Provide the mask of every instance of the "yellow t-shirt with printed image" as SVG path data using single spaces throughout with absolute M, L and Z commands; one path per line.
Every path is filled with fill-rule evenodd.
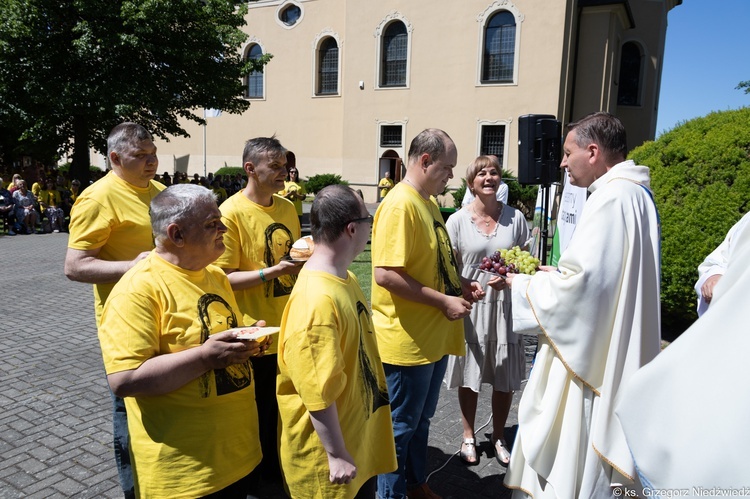
M 250 473 L 261 460 L 252 368 L 249 361 L 223 369 L 212 370 L 172 392 L 160 396 L 125 397 L 136 492 L 140 497 L 200 497 L 225 488 Z M 172 354 L 200 346 L 212 334 L 243 325 L 227 276 L 215 265 L 199 271 L 189 271 L 173 265 L 152 252 L 147 258 L 139 262 L 120 279 L 107 300 L 99 329 L 99 338 L 107 374 L 136 369 L 154 356 Z
M 390 192 L 378 208 L 374 218 L 371 250 L 373 271 L 372 290 L 373 319 L 381 356 L 385 363 L 405 366 L 422 365 L 438 361 L 445 355 L 465 355 L 463 320 L 450 321 L 439 309 L 394 295 L 376 283 L 374 277 L 376 267 L 401 267 L 413 278 L 424 285 L 448 295 L 461 296 L 461 283 L 456 260 L 437 202 L 433 197 L 426 201 L 411 187 L 400 181 Z
M 291 202 L 277 195 L 273 196 L 272 206 L 265 207 L 250 201 L 241 190 L 221 204 L 222 220 L 227 227 L 227 231 L 224 236 L 225 251 L 215 263 L 218 267 L 243 271 L 254 271 L 276 265 L 282 257 L 287 255 L 293 243 L 300 237 L 301 231 L 299 219 Z M 252 324 L 251 320 L 265 320 L 267 326 L 279 326 L 284 309 L 297 277 L 296 275 L 285 275 L 253 287 L 235 291 L 235 296 L 246 325 Z M 271 354 L 276 353 L 277 345 L 273 342 L 266 353 Z
M 387 387 L 366 299 L 354 275 L 350 271 L 346 280 L 322 271 L 312 271 L 305 268 L 301 271 L 284 313 L 279 338 L 277 393 L 281 422 L 280 459 L 291 497 L 352 499 L 366 481 L 373 476 L 394 471 L 397 466 Z M 348 485 L 331 485 L 326 452 L 310 420 L 309 413 L 330 407 L 335 402 L 345 444 L 358 470 L 356 478 Z
M 132 261 L 142 252 L 153 250 L 154 244 L 150 220 L 150 201 L 166 186 L 151 180 L 148 187 L 139 188 L 121 179 L 113 171 L 108 174 L 83 191 L 77 199 L 71 210 L 68 248 L 86 251 L 101 248 L 97 258 L 109 261 Z M 99 324 L 104 304 L 115 283 L 94 284 L 95 305 L 97 324 Z
M 55 189 L 50 190 L 42 189 L 37 197 L 37 199 L 40 205 L 44 209 L 51 207 L 59 207 L 61 203 L 61 196 L 59 191 Z

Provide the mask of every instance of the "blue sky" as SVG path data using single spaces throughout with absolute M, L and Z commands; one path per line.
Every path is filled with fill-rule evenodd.
M 657 137 L 663 132 L 671 129 L 680 122 L 705 115 L 711 112 L 750 106 L 750 95 L 735 89 L 738 83 L 750 79 L 750 0 L 683 0 L 683 4 L 676 7 L 668 13 L 668 23 L 657 124 Z

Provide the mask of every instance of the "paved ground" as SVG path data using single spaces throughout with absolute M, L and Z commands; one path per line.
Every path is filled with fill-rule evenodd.
M 91 285 L 69 282 L 62 273 L 67 234 L 12 236 L 0 235 L 0 257 L 4 274 L 4 296 L 0 303 L 0 316 L 4 325 L 0 331 L 0 452 L 0 498 L 121 498 L 111 446 L 110 402 L 95 330 Z M 454 455 L 462 438 L 456 392 L 444 390 L 432 425 L 429 461 L 433 472 L 428 482 L 435 491 L 447 498 L 506 498 L 510 492 L 501 485 L 505 470 L 495 461 L 488 436 L 491 426 L 477 432 L 481 457 L 479 466 L 467 467 Z M 481 393 L 477 421 L 477 428 L 489 420 L 489 390 Z M 515 429 L 518 397 L 517 393 L 506 430 L 507 437 L 511 438 Z M 271 491 L 264 491 L 262 497 L 281 497 Z M 533 353 L 534 345 L 527 345 L 527 358 Z

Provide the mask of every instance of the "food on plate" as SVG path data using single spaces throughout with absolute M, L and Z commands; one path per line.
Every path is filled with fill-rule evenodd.
M 533 275 L 538 269 L 540 263 L 539 259 L 533 256 L 527 251 L 521 250 L 519 246 L 515 246 L 510 249 L 502 249 L 495 251 L 492 255 L 484 257 L 478 267 L 481 270 L 497 274 L 502 276 L 511 273 L 521 273 Z
M 314 244 L 313 240 L 311 236 L 305 236 L 295 241 L 291 248 L 289 253 L 289 257 L 294 260 L 305 260 L 309 259 L 312 254 L 314 250 Z
M 280 328 L 270 326 L 264 327 L 250 326 L 248 327 L 244 327 L 229 329 L 228 331 L 236 332 L 237 339 L 246 340 L 254 340 L 262 344 L 266 342 L 269 336 L 279 332 Z

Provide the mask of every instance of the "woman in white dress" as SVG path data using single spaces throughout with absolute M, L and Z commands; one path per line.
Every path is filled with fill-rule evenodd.
M 521 336 L 513 333 L 510 292 L 498 276 L 493 276 L 476 268 L 483 258 L 502 248 L 521 247 L 525 249 L 529 235 L 528 225 L 521 212 L 497 200 L 496 194 L 501 182 L 501 168 L 495 156 L 480 156 L 468 167 L 466 176 L 467 186 L 475 197 L 473 201 L 451 216 L 447 222 L 447 228 L 463 277 L 480 281 L 487 292 L 485 297 L 474 305 L 469 316 L 464 319 L 466 350 L 466 357 L 450 356 L 446 376 L 448 388 L 457 388 L 464 432 L 459 456 L 468 464 L 478 463 L 474 426 L 478 395 L 482 384 L 490 384 L 493 390 L 492 399 L 493 428 L 492 442 L 498 462 L 506 466 L 510 457 L 509 448 L 503 437 L 504 428 L 511 406 L 513 391 L 518 390 L 525 375 L 525 355 Z

